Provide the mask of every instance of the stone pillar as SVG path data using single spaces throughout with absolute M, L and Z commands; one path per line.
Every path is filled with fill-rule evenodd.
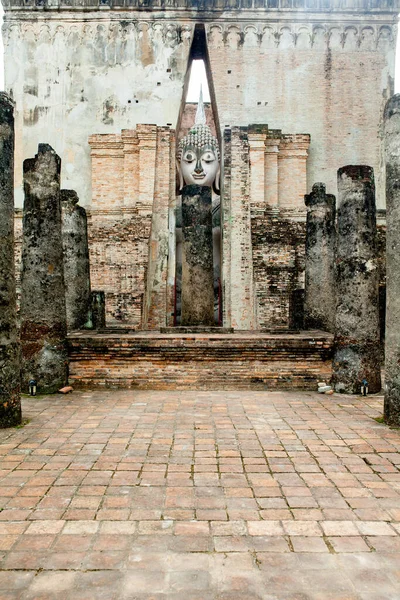
M 213 257 L 212 222 L 212 200 L 211 188 L 197 185 L 185 185 L 182 191 L 182 297 L 181 326 L 214 326 Z
M 326 194 L 325 185 L 317 182 L 313 187 L 311 194 L 305 195 L 305 203 L 307 207 L 305 267 L 305 329 L 318 329 L 334 333 L 335 328 L 336 308 L 335 277 L 335 260 L 336 230 L 335 225 L 336 201 L 335 196 Z
M 24 186 L 25 196 L 23 220 L 23 235 L 21 289 L 21 339 L 23 360 L 22 377 L 22 388 L 27 391 L 29 379 L 36 379 L 39 393 L 53 393 L 66 384 L 67 374 L 65 289 L 64 283 L 60 191 L 60 176 L 61 160 L 48 144 L 40 144 L 36 158 L 24 160 Z
M 384 114 L 385 128 L 386 191 L 386 324 L 385 347 L 385 387 L 384 416 L 387 423 L 399 427 L 400 423 L 400 277 L 399 254 L 400 226 L 400 192 L 398 183 L 400 178 L 400 94 L 396 94 L 387 103 Z
M 20 356 L 16 318 L 16 289 L 14 264 L 14 125 L 13 104 L 6 94 L 0 92 L 0 427 L 7 427 L 21 423 L 20 381 Z
M 77 194 L 74 190 L 61 190 L 62 224 L 62 235 L 64 262 L 64 274 L 66 294 L 66 313 L 68 330 L 80 329 L 87 322 L 90 299 L 90 275 L 86 210 L 77 204 L 79 200 Z
M 375 191 L 373 169 L 367 166 L 346 166 L 338 170 L 338 202 L 336 278 L 337 301 L 335 347 L 332 381 L 337 392 L 360 394 L 362 380 L 367 379 L 370 393 L 378 392 L 381 388 L 380 365 L 378 273 L 376 255 L 376 222 Z
M 104 329 L 106 326 L 106 316 L 105 295 L 105 291 L 92 291 L 90 295 L 89 316 L 86 328 L 95 330 Z

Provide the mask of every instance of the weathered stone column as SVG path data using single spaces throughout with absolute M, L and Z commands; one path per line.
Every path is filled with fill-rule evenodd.
M 182 303 L 181 326 L 214 326 L 213 257 L 211 187 L 187 185 L 182 189 Z
M 364 379 L 368 381 L 369 391 L 373 393 L 381 390 L 380 363 L 378 272 L 376 258 L 376 223 L 375 190 L 373 168 L 366 166 L 346 166 L 338 170 L 338 227 L 336 273 L 337 301 L 335 347 L 332 381 L 336 391 L 347 393 L 360 393 L 361 384 Z
M 23 220 L 22 273 L 21 275 L 21 339 L 23 360 L 22 377 L 22 387 L 26 390 L 30 379 L 36 379 L 39 393 L 52 393 L 66 384 L 67 374 L 65 287 L 64 283 L 60 193 L 60 176 L 61 160 L 48 144 L 40 144 L 36 158 L 24 160 L 24 184 L 25 198 Z
M 88 328 L 96 330 L 103 329 L 106 327 L 106 318 L 105 291 L 92 291 L 90 297 Z
M 386 191 L 386 322 L 385 345 L 385 387 L 384 416 L 387 423 L 396 426 L 400 426 L 400 267 L 399 263 L 400 221 L 400 191 L 399 187 L 400 173 L 400 94 L 396 94 L 387 102 L 384 114 L 385 128 Z
M 78 205 L 79 198 L 74 190 L 61 190 L 62 224 L 62 235 L 64 262 L 64 274 L 66 294 L 66 313 L 68 330 L 80 329 L 87 322 L 90 300 L 90 275 L 86 210 Z
M 336 201 L 335 196 L 326 194 L 325 184 L 317 182 L 312 189 L 312 193 L 305 196 L 305 203 L 307 207 L 305 273 L 305 329 L 320 329 L 325 331 L 334 332 L 335 328 L 336 308 L 335 277 L 335 258 L 336 236 L 335 220 L 336 214 Z
M 13 104 L 6 94 L 0 92 L 0 427 L 7 427 L 21 423 L 20 381 L 20 352 L 17 329 L 16 316 L 16 289 L 14 264 L 14 125 Z

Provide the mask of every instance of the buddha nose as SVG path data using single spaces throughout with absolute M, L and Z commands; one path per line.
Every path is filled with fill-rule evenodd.
M 203 168 L 200 160 L 197 160 L 196 162 L 196 166 L 194 172 L 198 174 L 202 173 L 203 172 Z

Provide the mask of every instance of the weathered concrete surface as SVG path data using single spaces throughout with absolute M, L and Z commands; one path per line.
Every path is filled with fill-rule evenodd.
M 46 144 L 40 144 L 36 158 L 24 160 L 24 183 L 25 197 L 23 223 L 23 239 L 21 285 L 21 338 L 23 362 L 22 371 L 22 389 L 26 390 L 30 379 L 36 379 L 39 393 L 51 393 L 65 385 L 67 377 L 67 358 L 65 342 L 66 328 L 65 287 L 64 283 L 60 193 L 60 174 L 61 160 L 52 148 Z
M 400 191 L 399 187 L 400 175 L 400 95 L 396 94 L 386 105 L 384 116 L 385 122 L 385 143 L 387 222 L 386 237 L 386 267 L 387 271 L 386 284 L 386 325 L 385 348 L 385 396 L 384 415 L 387 422 L 393 425 L 400 426 L 400 266 L 399 262 L 400 242 Z
M 64 269 L 64 275 L 66 295 L 66 306 L 67 326 L 68 330 L 80 329 L 87 321 L 90 299 L 90 272 L 86 209 L 78 205 L 79 199 L 75 190 L 61 190 L 62 226 L 62 234 Z
M 333 365 L 333 383 L 336 391 L 348 393 L 360 393 L 361 381 L 367 379 L 370 393 L 378 392 L 381 388 L 378 274 L 376 255 L 376 217 L 374 175 L 371 166 L 345 166 L 338 171 L 338 199 L 336 279 L 337 300 L 335 346 Z
M 315 183 L 312 189 L 312 193 L 305 196 L 305 203 L 307 207 L 305 273 L 305 329 L 319 329 L 331 332 L 335 331 L 336 305 L 335 278 L 335 264 L 336 230 L 335 224 L 336 210 L 336 201 L 335 196 L 326 194 L 325 183 Z
M 197 185 L 185 185 L 182 190 L 182 295 L 181 326 L 202 325 L 211 327 L 214 323 L 213 257 L 212 216 L 212 197 L 211 188 Z
M 14 195 L 13 191 L 14 183 L 14 109 L 12 101 L 6 94 L 0 92 L 0 427 L 6 427 L 15 425 L 21 422 L 20 383 L 20 351 L 17 328 L 16 315 L 16 289 L 14 259 Z

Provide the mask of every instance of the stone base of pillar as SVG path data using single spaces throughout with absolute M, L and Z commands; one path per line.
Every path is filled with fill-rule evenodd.
M 354 343 L 344 340 L 342 344 L 336 338 L 335 343 L 335 349 L 333 361 L 333 374 L 331 382 L 336 392 L 351 394 L 361 394 L 361 388 L 363 380 L 368 381 L 368 393 L 378 393 L 381 389 L 381 381 L 379 365 L 381 360 L 381 354 L 379 344 L 368 343 L 364 344 L 360 343 Z
M 400 427 L 400 276 L 399 253 L 400 221 L 400 192 L 399 188 L 400 166 L 399 152 L 400 148 L 400 94 L 396 94 L 388 102 L 384 110 L 386 181 L 386 323 L 385 346 L 385 385 L 384 418 L 389 425 Z
M 20 382 L 20 372 L 19 368 L 20 362 L 20 349 L 19 342 L 5 344 L 0 344 L 0 360 L 1 370 L 0 393 L 0 428 L 12 427 L 21 423 Z
M 379 306 L 379 277 L 377 265 L 375 188 L 373 169 L 366 165 L 348 165 L 338 170 L 338 190 L 336 276 L 336 287 L 337 301 L 332 384 L 337 392 L 356 394 L 360 394 L 362 381 L 367 380 L 369 392 L 374 393 L 379 392 L 381 388 Z
M 0 428 L 18 425 L 21 421 L 20 386 L 20 349 L 17 329 L 15 267 L 14 258 L 14 115 L 14 106 L 12 100 L 4 93 L 0 91 Z
M 182 191 L 182 297 L 181 326 L 214 326 L 214 285 L 213 262 L 212 213 L 212 195 L 211 188 L 197 185 L 186 185 Z
M 23 164 L 25 197 L 23 223 L 23 239 L 21 285 L 21 321 L 22 373 L 21 386 L 24 391 L 28 391 L 29 380 L 34 379 L 37 383 L 38 393 L 54 393 L 66 384 L 68 375 L 68 360 L 66 348 L 66 318 L 61 219 L 60 190 L 59 186 L 61 165 L 61 160 L 52 148 L 46 144 L 39 144 L 38 153 L 34 158 L 25 160 Z
M 54 393 L 67 384 L 68 380 L 68 357 L 66 343 L 65 339 L 60 339 L 64 328 L 62 323 L 61 328 L 60 335 L 56 337 L 51 334 L 46 326 L 42 325 L 35 325 L 28 331 L 27 324 L 24 324 L 24 329 L 21 333 L 24 339 L 23 344 L 23 358 L 21 378 L 21 387 L 23 392 L 28 393 L 29 389 L 29 381 L 33 379 L 37 382 L 37 390 L 38 394 Z

